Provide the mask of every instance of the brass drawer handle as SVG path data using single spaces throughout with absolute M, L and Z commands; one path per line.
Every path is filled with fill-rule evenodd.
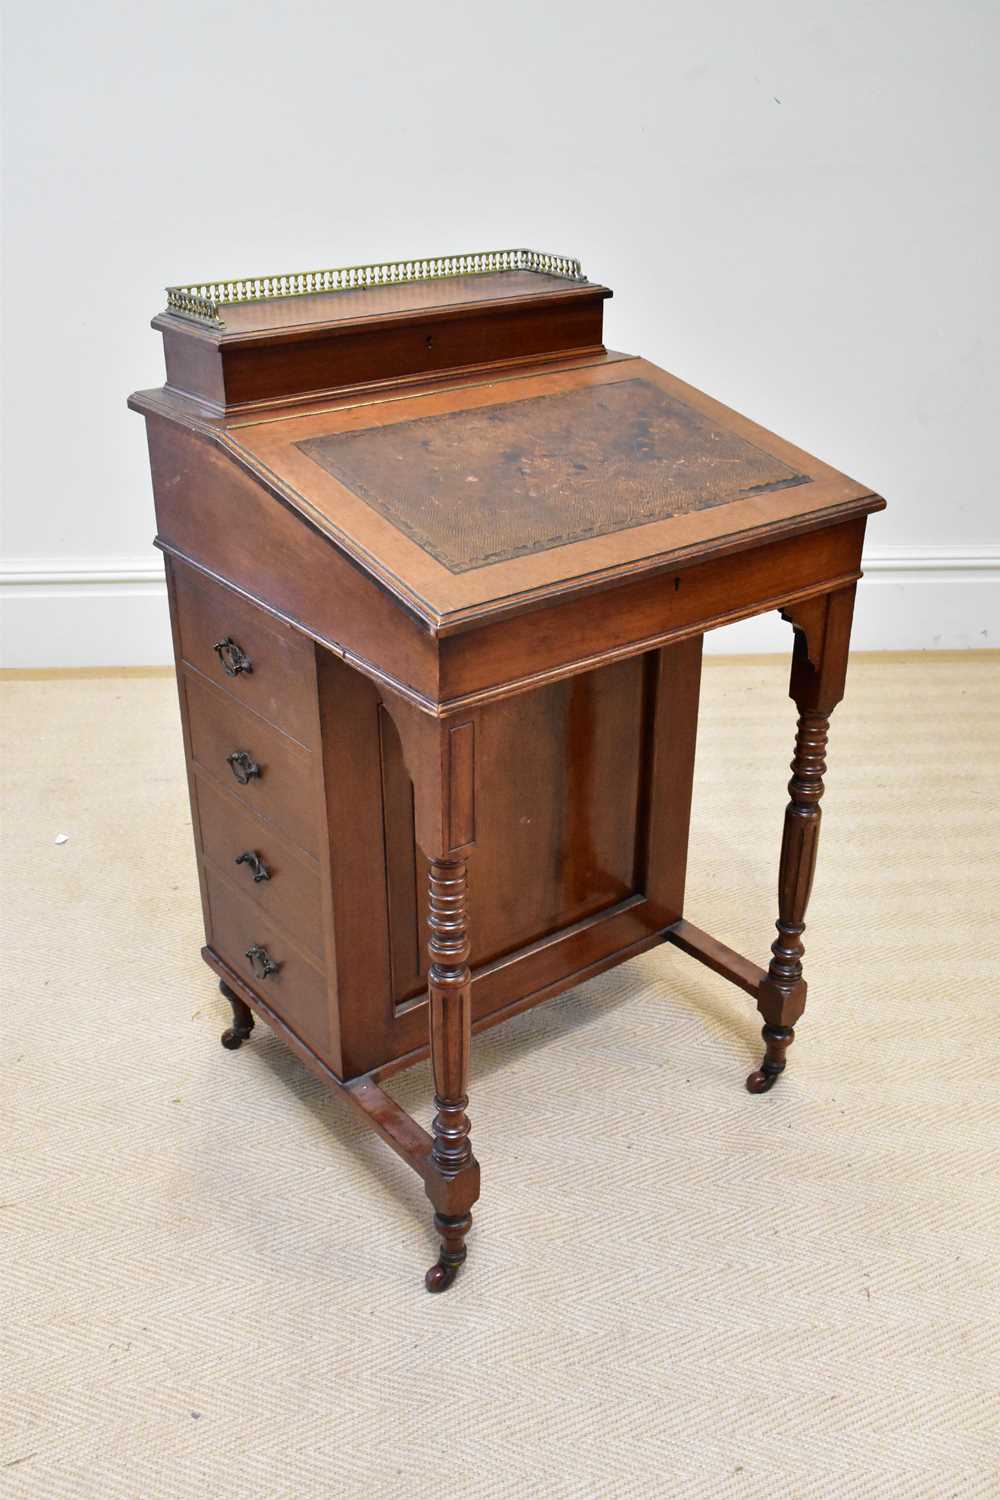
M 254 943 L 246 952 L 245 956 L 249 961 L 255 977 L 262 980 L 279 971 L 281 964 L 273 960 L 263 946 Z
M 247 864 L 253 876 L 254 884 L 270 880 L 270 873 L 259 854 L 251 850 L 244 850 L 235 860 L 236 865 Z
M 240 647 L 232 638 L 228 636 L 214 644 L 213 650 L 218 654 L 220 662 L 228 676 L 235 677 L 242 673 L 252 674 L 252 663 Z
M 226 759 L 237 781 L 242 785 L 247 785 L 251 779 L 260 777 L 261 768 L 245 750 L 237 750 L 229 754 Z

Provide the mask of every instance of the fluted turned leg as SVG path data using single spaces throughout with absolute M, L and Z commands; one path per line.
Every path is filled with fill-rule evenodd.
M 758 1004 L 766 1023 L 762 1033 L 766 1049 L 763 1063 L 745 1081 L 750 1093 L 763 1093 L 770 1089 L 785 1067 L 785 1054 L 795 1035 L 793 1025 L 804 1010 L 807 991 L 802 969 L 805 916 L 813 880 L 821 819 L 820 800 L 824 792 L 825 754 L 829 724 L 829 716 L 808 710 L 799 717 L 789 790 L 790 800 L 786 809 L 779 870 L 779 915 L 766 979 L 761 986 Z
M 779 864 L 777 937 L 772 944 L 770 964 L 757 992 L 758 1009 L 764 1022 L 765 1055 L 761 1064 L 745 1081 L 750 1093 L 769 1091 L 785 1068 L 787 1050 L 795 1036 L 794 1027 L 805 1009 L 807 989 L 802 967 L 805 917 L 813 882 L 819 836 L 830 717 L 844 690 L 854 598 L 854 585 L 786 608 L 782 613 L 796 627 L 789 692 L 799 712 Z
M 470 1208 L 478 1193 L 478 1168 L 472 1154 L 469 1119 L 466 1114 L 471 1034 L 471 977 L 468 961 L 470 949 L 466 925 L 467 870 L 464 858 L 432 859 L 429 880 L 429 973 L 430 1037 L 436 1112 L 433 1123 L 432 1172 L 427 1189 L 435 1208 L 434 1224 L 441 1240 L 439 1259 L 424 1277 L 428 1291 L 441 1292 L 450 1287 L 466 1256 L 465 1238 L 472 1224 Z
M 225 1030 L 220 1037 L 221 1044 L 229 1050 L 237 1050 L 250 1036 L 255 1024 L 252 1012 L 245 1002 L 236 995 L 224 981 L 220 981 L 220 991 L 230 1003 L 233 1013 L 233 1025 Z

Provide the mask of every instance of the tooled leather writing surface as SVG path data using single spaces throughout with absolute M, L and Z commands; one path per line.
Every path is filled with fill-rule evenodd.
M 307 439 L 296 446 L 449 570 L 458 573 L 740 499 L 752 494 L 810 483 L 810 478 L 648 381 L 638 378 L 611 384 Z

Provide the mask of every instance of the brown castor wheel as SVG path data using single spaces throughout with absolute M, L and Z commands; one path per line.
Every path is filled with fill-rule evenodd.
M 425 1288 L 432 1293 L 439 1293 L 445 1291 L 453 1284 L 462 1262 L 446 1262 L 442 1256 L 427 1272 L 425 1276 Z
M 440 1254 L 436 1263 L 427 1271 L 424 1280 L 426 1290 L 434 1294 L 446 1291 L 453 1283 L 468 1254 L 464 1239 L 472 1224 L 471 1214 L 447 1216 L 436 1213 L 434 1219 L 435 1227 L 441 1236 Z
M 774 1085 L 786 1066 L 785 1054 L 795 1035 L 792 1027 L 773 1027 L 765 1024 L 761 1033 L 765 1043 L 765 1056 L 760 1067 L 749 1075 L 746 1080 L 746 1089 L 753 1094 L 762 1094 L 768 1092 Z

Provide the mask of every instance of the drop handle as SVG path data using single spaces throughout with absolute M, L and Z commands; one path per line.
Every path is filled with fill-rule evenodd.
M 243 673 L 252 674 L 252 663 L 240 646 L 231 637 L 227 636 L 214 644 L 213 649 L 218 655 L 221 664 L 226 674 L 231 677 L 235 677 Z
M 241 749 L 230 753 L 226 759 L 235 778 L 242 785 L 247 785 L 252 779 L 261 777 L 261 768 L 246 751 Z
M 251 850 L 245 850 L 235 858 L 235 865 L 246 864 L 249 868 L 255 884 L 270 880 L 270 873 L 259 854 Z
M 245 953 L 255 977 L 262 980 L 266 979 L 280 970 L 281 964 L 273 960 L 264 947 L 258 944 L 253 944 Z

